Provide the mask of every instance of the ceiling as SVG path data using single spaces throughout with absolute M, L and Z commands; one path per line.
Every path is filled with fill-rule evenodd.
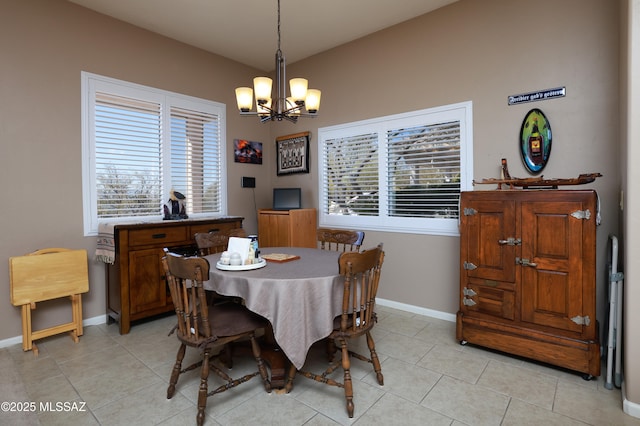
M 70 0 L 69 1 L 126 22 L 265 71 L 274 70 L 277 45 L 277 0 Z M 289 64 L 439 8 L 458 0 L 281 0 L 281 48 Z

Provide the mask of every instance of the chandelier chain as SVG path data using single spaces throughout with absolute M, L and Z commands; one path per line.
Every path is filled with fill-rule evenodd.
M 281 51 L 281 34 L 280 15 L 280 0 L 278 0 L 277 19 L 277 27 L 278 43 L 277 48 L 278 46 L 278 51 Z

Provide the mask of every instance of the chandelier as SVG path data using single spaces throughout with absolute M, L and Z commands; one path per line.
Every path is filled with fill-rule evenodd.
M 290 96 L 286 97 L 286 69 L 285 58 L 280 47 L 281 40 L 280 27 L 280 0 L 278 0 L 277 21 L 278 47 L 275 56 L 276 90 L 275 97 L 272 97 L 272 79 L 267 77 L 257 77 L 253 80 L 254 88 L 246 87 L 239 87 L 235 89 L 238 108 L 242 116 L 258 116 L 261 122 L 286 120 L 296 123 L 299 117 L 316 117 L 319 109 L 321 91 L 316 89 L 308 89 L 308 81 L 303 78 L 294 78 L 290 80 Z M 252 112 L 254 91 L 256 102 L 256 112 Z

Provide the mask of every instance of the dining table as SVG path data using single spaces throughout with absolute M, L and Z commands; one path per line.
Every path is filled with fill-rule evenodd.
M 297 369 L 303 366 L 310 347 L 316 342 L 328 336 L 333 330 L 334 318 L 342 313 L 343 278 L 339 273 L 338 260 L 340 252 L 310 248 L 290 247 L 260 247 L 260 254 L 285 254 L 295 256 L 294 260 L 280 261 L 266 261 L 265 265 L 256 269 L 226 270 L 225 265 L 218 265 L 221 253 L 205 256 L 211 265 L 209 281 L 204 282 L 204 289 L 214 291 L 222 295 L 242 298 L 247 308 L 269 320 L 271 324 L 273 336 L 278 348 Z M 272 380 L 281 381 L 284 385 L 285 365 L 272 365 Z

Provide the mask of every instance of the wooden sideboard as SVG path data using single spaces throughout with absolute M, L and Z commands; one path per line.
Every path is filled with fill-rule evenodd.
M 107 265 L 106 272 L 107 294 L 107 312 L 110 321 L 118 321 L 120 334 L 127 334 L 130 330 L 131 322 L 174 310 L 161 264 L 164 248 L 168 247 L 175 251 L 185 253 L 195 253 L 195 234 L 201 232 L 219 231 L 242 227 L 243 217 L 223 217 L 214 219 L 171 221 L 161 221 L 152 223 L 116 225 L 114 229 L 115 247 L 115 263 Z
M 470 343 L 537 360 L 583 373 L 586 379 L 600 375 L 600 349 L 596 316 L 596 236 L 597 196 L 594 190 L 498 190 L 463 192 L 461 196 L 460 257 L 460 309 L 457 316 L 457 339 L 462 343 Z
M 302 247 L 315 248 L 317 244 L 316 238 L 317 222 L 317 214 L 315 209 L 273 210 L 262 209 L 258 211 L 258 238 L 260 247 Z

